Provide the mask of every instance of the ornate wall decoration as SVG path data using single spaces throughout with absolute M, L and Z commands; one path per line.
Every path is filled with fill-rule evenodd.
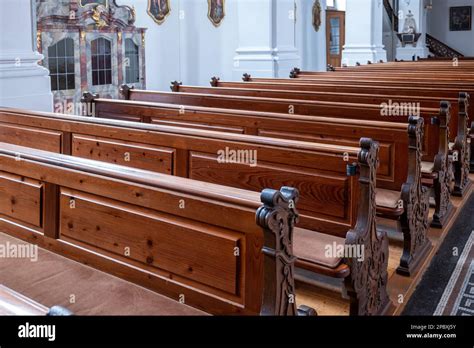
M 80 0 L 80 5 L 81 7 L 85 7 L 88 5 L 101 5 L 105 7 L 108 7 L 108 0 Z
M 37 26 L 39 35 L 37 37 L 38 51 L 44 55 L 43 65 L 50 70 L 51 88 L 54 98 L 55 110 L 57 105 L 65 109 L 63 105 L 71 103 L 79 103 L 83 91 L 88 91 L 99 94 L 104 97 L 118 98 L 118 91 L 117 86 L 128 82 L 126 77 L 134 87 L 144 89 L 146 85 L 145 49 L 142 43 L 146 29 L 134 26 L 135 14 L 133 7 L 125 5 L 118 5 L 116 0 L 87 1 L 81 0 L 59 1 L 55 0 L 36 0 Z M 97 47 L 98 40 L 105 41 L 104 51 Z M 133 58 L 133 67 L 127 64 L 127 58 Z M 133 52 L 127 49 L 127 43 L 129 48 L 134 48 Z
M 321 14 L 322 16 L 322 10 L 321 5 L 319 0 L 315 0 L 315 2 L 312 9 L 312 20 L 313 26 L 316 32 L 318 32 L 322 23 Z
M 225 16 L 225 0 L 208 0 L 208 17 L 209 19 L 215 27 L 218 27 L 221 23 Z
M 108 26 L 107 22 L 102 18 L 102 15 L 106 12 L 107 8 L 106 7 L 102 5 L 99 5 L 93 9 L 92 18 L 95 22 L 98 29 L 104 28 L 104 27 Z
M 160 25 L 163 24 L 167 17 L 170 13 L 171 11 L 170 0 L 148 0 L 148 11 L 147 9 L 148 14 L 152 17 L 155 22 Z

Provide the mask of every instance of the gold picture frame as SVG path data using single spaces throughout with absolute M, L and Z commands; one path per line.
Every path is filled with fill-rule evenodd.
M 208 0 L 208 18 L 211 22 L 216 28 L 220 26 L 226 15 L 225 8 L 225 0 Z M 221 12 L 213 12 L 214 9 L 220 8 L 215 6 L 220 6 L 221 10 Z M 216 14 L 220 14 L 217 17 Z M 221 4 L 218 3 L 221 2 Z
M 147 12 L 150 17 L 159 25 L 163 24 L 168 16 L 170 15 L 171 11 L 171 9 L 170 0 L 148 0 Z M 165 11 L 163 12 L 159 8 L 164 4 L 165 6 Z M 156 10 L 158 10 L 161 12 L 156 12 Z M 158 8 L 154 7 L 158 5 Z

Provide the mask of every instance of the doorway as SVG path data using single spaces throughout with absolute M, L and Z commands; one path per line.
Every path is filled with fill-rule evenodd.
M 326 10 L 326 14 L 327 56 L 327 63 L 335 67 L 341 67 L 342 57 L 342 53 L 343 47 L 345 43 L 345 11 L 330 10 Z

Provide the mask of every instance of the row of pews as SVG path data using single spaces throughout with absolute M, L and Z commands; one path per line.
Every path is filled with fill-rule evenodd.
M 0 108 L 0 180 L 4 189 L 0 193 L 0 230 L 146 287 L 211 314 L 315 315 L 315 310 L 306 306 L 296 307 L 294 273 L 300 269 L 324 278 L 340 280 L 350 304 L 350 315 L 374 315 L 391 313 L 393 306 L 387 292 L 389 241 L 380 221 L 387 219 L 394 221 L 403 240 L 403 252 L 396 272 L 404 276 L 415 277 L 433 246 L 427 235 L 429 227 L 445 228 L 454 214 L 451 195 L 462 196 L 469 192 L 470 153 L 469 98 L 474 89 L 474 63 L 466 61 L 455 67 L 446 62 L 386 63 L 322 73 L 305 72 L 295 69 L 290 79 L 257 79 L 245 74 L 243 82 L 225 82 L 213 77 L 210 87 L 196 87 L 173 83 L 171 92 L 143 91 L 121 86 L 122 100 L 110 100 L 85 92 L 83 102 L 91 105 L 92 117 L 74 116 Z M 417 104 L 413 113 L 383 114 L 384 103 Z M 363 251 L 362 257 L 326 253 L 328 244 Z

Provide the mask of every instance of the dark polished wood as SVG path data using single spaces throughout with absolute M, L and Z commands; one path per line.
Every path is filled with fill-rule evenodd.
M 360 162 L 358 166 L 364 165 L 359 154 L 372 148 L 372 142 L 366 140 L 363 144 L 366 148 L 310 143 L 295 141 L 154 125 L 136 124 L 118 121 L 65 116 L 43 113 L 28 113 L 12 110 L 3 110 L 0 116 L 0 123 L 16 123 L 21 130 L 27 123 L 29 129 L 34 127 L 69 131 L 76 142 L 72 147 L 74 156 L 90 158 L 134 167 L 155 166 L 155 162 L 162 163 L 162 172 L 169 174 L 188 172 L 188 178 L 258 191 L 263 187 L 295 186 L 300 192 L 300 220 L 299 227 L 343 238 L 356 226 L 364 226 L 369 219 L 359 220 L 367 212 L 357 212 L 363 201 L 376 199 L 370 195 L 361 196 L 361 182 L 368 183 L 376 178 L 373 172 L 369 178 L 359 178 L 359 170 L 347 177 L 347 164 Z M 224 148 L 257 151 L 259 160 L 255 167 L 244 164 L 220 163 L 216 159 L 216 153 Z M 366 256 L 367 265 L 380 265 L 379 260 L 385 259 L 377 253 L 385 253 L 389 250 L 381 246 L 376 253 Z M 379 296 L 371 291 L 381 292 L 384 287 L 358 289 L 357 296 Z M 233 293 L 235 284 L 229 279 L 222 279 L 218 289 Z M 82 221 L 78 227 L 82 232 L 89 220 L 102 220 L 103 216 L 93 216 L 89 213 L 86 221 L 80 216 L 74 216 Z M 228 214 L 216 214 L 215 218 L 226 226 L 233 217 Z M 326 267 L 324 271 L 326 275 L 340 276 L 342 269 Z M 180 163 L 174 159 L 178 150 L 187 152 Z M 354 270 L 344 273 L 348 277 L 365 277 Z M 128 162 L 123 160 L 123 152 L 130 152 L 133 160 Z M 160 151 L 159 156 L 148 164 L 148 158 L 156 151 Z M 371 236 L 367 241 L 367 248 L 375 242 Z M 185 165 L 188 170 L 176 170 L 179 165 Z M 88 211 L 98 211 L 98 207 L 88 206 Z M 148 259 L 144 254 L 140 261 L 146 263 Z M 315 271 L 325 267 L 314 264 Z M 17 136 L 17 143 L 27 136 Z M 131 228 L 123 225 L 123 233 Z M 386 309 L 377 308 L 377 313 Z M 151 266 L 156 260 L 149 260 Z M 359 310 L 351 314 L 363 313 Z M 375 164 L 371 171 L 376 171 Z M 70 193 L 75 197 L 78 193 Z M 369 266 L 360 271 L 366 271 Z M 74 239 L 80 238 L 72 235 Z
M 207 108 L 199 111 L 211 111 L 211 108 L 224 107 L 235 113 L 240 113 L 235 110 L 249 111 L 252 107 L 262 112 L 279 111 L 280 116 L 292 120 L 302 114 L 330 114 L 334 117 L 344 119 L 352 117 L 359 119 L 382 120 L 395 123 L 406 122 L 407 118 L 402 116 L 392 117 L 382 117 L 380 105 L 358 104 L 344 104 L 332 102 L 299 101 L 292 99 L 261 98 L 255 97 L 242 97 L 222 95 L 179 93 L 169 93 L 149 91 L 132 90 L 128 96 L 134 100 L 151 101 L 162 105 L 143 104 L 145 108 L 157 107 L 165 108 L 169 106 L 163 103 L 172 103 L 179 107 L 181 120 L 198 106 Z M 432 162 L 437 155 L 449 156 L 448 142 L 449 130 L 432 122 L 432 114 L 424 114 L 424 120 L 430 124 L 424 128 L 428 130 L 428 137 L 424 144 L 425 161 Z M 450 181 L 436 181 L 437 173 L 430 172 L 424 175 L 435 187 L 432 194 L 437 201 L 437 211 L 436 216 L 449 216 L 448 211 L 442 210 L 449 207 L 449 196 L 436 194 L 436 192 L 446 192 L 450 186 Z M 98 105 L 97 101 L 104 101 L 96 98 L 96 116 L 103 117 L 120 118 L 121 108 L 117 107 L 112 111 L 112 106 Z M 451 110 L 448 103 L 442 101 L 438 117 L 443 122 L 451 116 Z M 289 110 L 294 107 L 295 114 L 282 113 L 285 110 Z M 173 88 L 178 91 L 181 87 L 178 82 Z M 439 166 L 437 170 L 448 170 L 446 166 Z M 196 113 L 191 121 L 197 122 Z M 294 129 L 291 121 L 287 128 Z M 134 110 L 125 114 L 134 114 L 138 116 Z M 441 177 L 452 177 L 441 173 Z M 442 218 L 440 223 L 444 223 L 447 219 Z M 441 199 L 447 199 L 447 202 L 440 202 Z M 215 122 L 220 122 L 221 115 Z M 440 142 L 441 137 L 446 140 Z M 438 227 L 439 223 L 432 224 Z
M 292 273 L 280 277 L 277 272 L 294 265 L 294 256 L 286 244 L 274 243 L 277 236 L 292 244 L 294 220 L 297 214 L 295 205 L 291 207 L 277 199 L 281 193 L 273 190 L 264 190 L 261 199 L 266 210 L 263 215 L 258 193 L 221 186 L 165 175 L 8 144 L 0 142 L 0 161 L 2 173 L 23 178 L 23 186 L 27 186 L 29 181 L 37 181 L 43 191 L 47 186 L 54 187 L 60 206 L 58 215 L 47 212 L 55 207 L 42 203 L 35 208 L 48 219 L 57 219 L 48 225 L 60 225 L 60 233 L 56 236 L 47 235 L 44 226 L 33 226 L 10 213 L 3 213 L 0 225 L 2 231 L 52 251 L 152 289 L 176 300 L 176 306 L 191 305 L 213 314 L 247 314 L 286 315 L 296 314 L 296 305 L 281 291 L 294 282 Z M 9 188 L 15 200 L 21 201 L 23 188 L 2 179 L 2 187 Z M 298 194 L 295 189 L 283 188 L 281 196 L 290 192 L 295 204 Z M 285 217 L 276 224 L 265 224 L 267 216 Z M 278 302 L 282 306 L 262 309 L 262 300 L 265 304 Z M 265 229 L 265 240 L 260 227 L 255 222 L 257 208 L 261 226 Z M 272 256 L 285 252 L 287 259 Z M 45 203 L 46 196 L 40 194 L 39 201 Z M 269 256 L 264 259 L 262 249 Z M 273 196 L 274 204 L 268 204 Z M 1 204 L 7 203 L 2 197 Z M 183 200 L 186 208 L 180 205 Z

